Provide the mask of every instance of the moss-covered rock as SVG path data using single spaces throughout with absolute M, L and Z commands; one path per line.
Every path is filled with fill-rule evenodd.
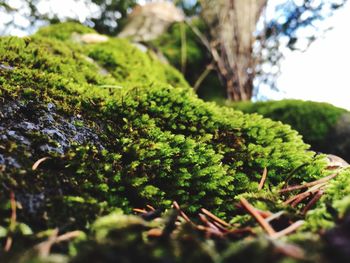
M 249 115 L 200 100 L 176 70 L 156 60 L 151 54 L 143 53 L 123 39 L 110 39 L 106 42 L 87 44 L 77 42 L 71 37 L 74 32 L 83 33 L 92 31 L 81 26 L 68 23 L 47 28 L 28 38 L 4 37 L 0 39 L 0 192 L 0 234 L 6 244 L 9 237 L 14 239 L 13 256 L 17 258 L 16 249 L 26 248 L 50 235 L 44 230 L 57 227 L 62 231 L 81 229 L 90 233 L 91 240 L 81 246 L 85 252 L 77 256 L 85 259 L 98 248 L 109 258 L 108 251 L 117 251 L 117 259 L 131 253 L 126 246 L 120 246 L 123 231 L 129 232 L 129 224 L 115 232 L 113 224 L 106 227 L 99 217 L 119 209 L 129 214 L 134 207 L 143 207 L 149 204 L 161 209 L 169 208 L 174 199 L 183 205 L 186 212 L 194 216 L 203 206 L 218 215 L 243 226 L 253 221 L 240 216 L 240 209 L 233 204 L 243 196 L 259 207 L 277 211 L 283 207 L 282 201 L 284 197 L 277 193 L 286 180 L 291 184 L 311 181 L 329 174 L 324 157 L 308 150 L 308 145 L 304 144 L 299 134 L 290 127 L 255 114 Z M 193 251 L 181 245 L 188 243 L 187 232 L 179 236 L 176 245 L 170 240 L 163 244 L 166 248 L 143 239 L 144 231 L 154 226 L 129 216 L 132 223 L 131 237 L 124 242 L 135 248 L 135 257 L 139 258 L 146 253 L 150 261 L 154 259 L 174 258 L 179 262 Z M 197 259 L 203 257 L 215 260 L 215 252 L 209 254 L 205 239 L 201 235 L 195 248 L 202 250 Z M 59 253 L 73 256 L 77 254 L 74 244 L 57 248 Z M 257 192 L 258 185 L 265 167 L 269 170 L 264 190 Z M 334 191 L 330 191 L 331 204 L 342 198 Z M 104 234 L 95 236 L 94 231 L 102 226 Z M 28 239 L 23 238 L 23 234 L 30 234 Z M 340 182 L 348 177 L 342 175 Z M 297 209 L 305 207 L 303 202 Z M 112 240 L 107 236 L 110 231 Z M 304 217 L 298 213 L 297 218 Z
M 293 100 L 282 100 L 280 101 L 274 101 L 251 103 L 252 102 L 237 103 L 233 105 L 234 108 L 241 110 L 246 113 L 259 113 L 265 117 L 291 125 L 293 129 L 297 130 L 302 135 L 305 142 L 311 145 L 312 149 L 316 151 L 320 151 L 326 153 L 330 153 L 338 155 L 350 161 L 350 143 L 347 138 L 349 134 L 349 112 L 344 109 L 336 107 L 330 104 L 309 101 Z

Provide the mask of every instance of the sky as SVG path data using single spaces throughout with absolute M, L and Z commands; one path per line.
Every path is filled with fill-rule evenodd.
M 285 98 L 291 98 L 324 102 L 328 102 L 340 107 L 346 108 L 350 110 L 350 97 L 346 96 L 350 88 L 350 31 L 349 27 L 350 23 L 350 1 L 345 6 L 345 7 L 335 13 L 333 17 L 327 19 L 326 22 L 329 26 L 333 26 L 333 30 L 326 33 L 324 37 L 317 39 L 309 48 L 306 52 L 302 53 L 303 52 L 284 50 L 285 59 L 281 64 L 281 74 L 277 81 L 278 92 L 270 90 L 269 88 L 263 87 L 259 89 L 259 97 L 263 97 L 277 100 Z M 87 12 L 84 5 L 79 5 L 79 1 L 71 1 L 73 4 L 66 5 L 62 5 L 62 0 L 53 0 L 49 1 L 42 1 L 40 8 L 45 11 L 61 9 L 65 14 L 76 13 L 77 9 L 82 16 Z M 11 0 L 13 5 L 20 4 L 21 0 Z M 24 35 L 26 32 L 10 32 L 15 35 Z M 0 23 L 6 21 L 6 16 L 0 17 Z M 84 17 L 77 16 L 79 20 L 83 20 Z M 139 1 L 144 3 L 144 0 Z M 21 19 L 19 15 L 18 19 Z
M 263 96 L 273 99 L 291 98 L 324 102 L 328 102 L 337 106 L 350 109 L 350 95 L 348 95 L 350 90 L 350 2 L 348 2 L 344 8 L 336 12 L 333 17 L 329 18 L 326 22 L 334 28 L 327 32 L 323 37 L 316 40 L 309 48 L 306 52 L 290 51 L 285 51 L 285 59 L 281 64 L 281 74 L 277 81 L 277 86 L 280 92 L 274 92 L 270 90 L 266 89 L 261 90 Z

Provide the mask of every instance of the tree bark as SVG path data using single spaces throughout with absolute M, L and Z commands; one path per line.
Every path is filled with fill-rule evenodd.
M 253 80 L 255 76 L 255 72 L 256 60 L 253 53 L 253 45 L 255 41 L 254 33 L 256 29 L 256 25 L 268 0 L 219 0 L 215 1 L 207 0 L 201 0 L 201 4 L 203 9 L 202 14 L 203 18 L 209 26 L 210 30 L 211 43 L 215 43 L 212 47 L 212 55 L 219 73 L 226 86 L 227 94 L 227 99 L 235 101 L 250 100 L 253 94 Z

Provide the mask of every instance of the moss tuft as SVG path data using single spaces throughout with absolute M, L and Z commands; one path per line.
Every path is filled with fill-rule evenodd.
M 247 113 L 258 113 L 267 118 L 270 118 L 276 121 L 280 121 L 290 125 L 302 135 L 305 142 L 310 144 L 314 150 L 327 152 L 331 147 L 327 145 L 327 138 L 337 122 L 343 114 L 347 112 L 345 109 L 339 108 L 327 103 L 322 103 L 309 101 L 293 100 L 283 100 L 279 101 L 260 102 L 254 103 L 246 102 L 234 104 L 233 107 Z
M 145 232 L 155 226 L 139 218 L 113 213 L 117 208 L 128 214 L 136 207 L 144 207 L 149 204 L 161 209 L 167 209 L 175 199 L 189 215 L 195 215 L 202 206 L 223 218 L 242 225 L 251 222 L 240 215 L 240 210 L 233 203 L 243 195 L 260 208 L 275 211 L 282 207 L 282 199 L 276 194 L 287 178 L 290 185 L 314 180 L 329 174 L 324 157 L 308 150 L 309 146 L 303 142 L 300 135 L 290 127 L 255 114 L 250 115 L 200 100 L 188 86 L 176 70 L 157 61 L 149 54 L 143 53 L 124 40 L 111 39 L 104 43 L 94 44 L 75 43 L 68 38 L 45 35 L 40 30 L 37 35 L 24 39 L 9 37 L 0 38 L 0 62 L 7 67 L 1 67 L 0 84 L 0 188 L 0 233 L 4 236 L 24 236 L 32 231 L 36 235 L 15 243 L 14 250 L 28 247 L 43 236 L 42 231 L 58 227 L 66 231 L 80 229 L 91 233 L 78 249 L 85 252 L 77 256 L 85 259 L 96 252 L 96 247 L 101 248 L 102 255 L 108 257 L 108 250 L 115 248 L 119 257 L 124 257 L 129 243 L 135 250 L 135 257 L 142 255 L 151 259 L 194 257 L 193 262 L 203 257 L 214 262 L 216 248 L 206 242 L 192 226 L 186 226 L 178 233 L 178 241 L 169 241 L 163 245 L 144 239 Z M 346 177 L 343 173 L 328 190 L 330 201 L 339 213 L 346 213 L 345 204 L 337 201 L 348 195 L 349 189 L 345 188 L 342 195 L 336 195 Z M 61 253 L 74 259 L 77 249 L 74 243 L 69 243 L 69 247 L 62 245 Z M 257 192 L 257 187 L 265 166 L 269 172 L 264 190 Z M 10 221 L 14 198 L 17 203 L 17 222 Z M 164 228 L 173 216 L 166 214 L 160 223 Z M 188 242 L 186 236 L 189 232 L 196 236 L 194 243 Z M 125 223 L 125 227 L 116 228 L 108 223 Z M 190 254 L 192 245 L 201 253 Z M 62 32 L 70 24 L 62 24 Z M 59 25 L 54 25 L 56 32 L 61 30 Z M 227 252 L 227 258 L 231 258 L 233 252 Z M 323 210 L 321 204 L 314 212 Z M 101 67 L 108 72 L 101 73 Z M 125 239 L 125 233 L 131 234 Z

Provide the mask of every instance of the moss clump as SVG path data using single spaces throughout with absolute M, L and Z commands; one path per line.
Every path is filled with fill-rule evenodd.
M 238 103 L 233 105 L 234 108 L 241 110 L 246 113 L 259 113 L 265 117 L 291 125 L 296 130 L 302 135 L 305 142 L 310 144 L 314 150 L 327 152 L 333 148 L 328 145 L 327 137 L 343 114 L 348 112 L 344 109 L 339 108 L 327 103 L 321 103 L 308 101 L 294 100 L 283 100 L 279 101 L 262 102 L 252 103 Z
M 112 39 L 104 43 L 94 44 L 76 43 L 69 38 L 44 36 L 40 33 L 25 39 L 6 37 L 0 39 L 0 61 L 6 67 L 1 67 L 0 85 L 1 97 L 0 147 L 1 231 L 12 237 L 23 234 L 28 225 L 35 233 L 58 226 L 66 231 L 78 229 L 89 231 L 94 220 L 119 208 L 128 213 L 135 207 L 143 207 L 148 204 L 161 208 L 168 208 L 173 200 L 178 201 L 189 214 L 195 214 L 202 207 L 206 207 L 219 216 L 239 222 L 239 216 L 233 203 L 241 194 L 258 204 L 269 199 L 267 207 L 274 211 L 281 208 L 281 202 L 275 194 L 288 176 L 290 184 L 310 181 L 328 174 L 323 156 L 315 156 L 297 133 L 288 126 L 254 114 L 250 115 L 198 99 L 176 70 L 155 61 L 150 55 L 142 53 L 124 40 Z M 175 253 L 174 257 L 183 258 L 170 243 L 171 252 L 147 243 L 144 248 L 152 247 L 156 256 L 163 253 Z M 265 190 L 255 193 L 265 166 L 269 171 Z M 10 221 L 14 198 L 17 202 L 17 222 Z M 142 233 L 138 232 L 127 241 L 144 242 Z M 87 252 L 100 240 L 96 235 L 88 245 Z M 120 238 L 120 233 L 110 229 L 113 238 Z M 100 74 L 101 66 L 108 70 L 107 74 Z M 108 239 L 101 247 L 111 248 Z M 39 234 L 33 237 L 37 242 L 43 236 Z M 68 254 L 67 247 L 63 246 L 61 253 Z M 206 251 L 198 240 L 199 247 Z
M 42 37 L 46 37 L 53 38 L 64 41 L 68 41 L 72 39 L 72 34 L 96 33 L 96 31 L 91 28 L 82 25 L 74 22 L 65 22 L 67 23 L 56 24 L 46 27 L 44 27 L 40 28 L 36 35 Z

